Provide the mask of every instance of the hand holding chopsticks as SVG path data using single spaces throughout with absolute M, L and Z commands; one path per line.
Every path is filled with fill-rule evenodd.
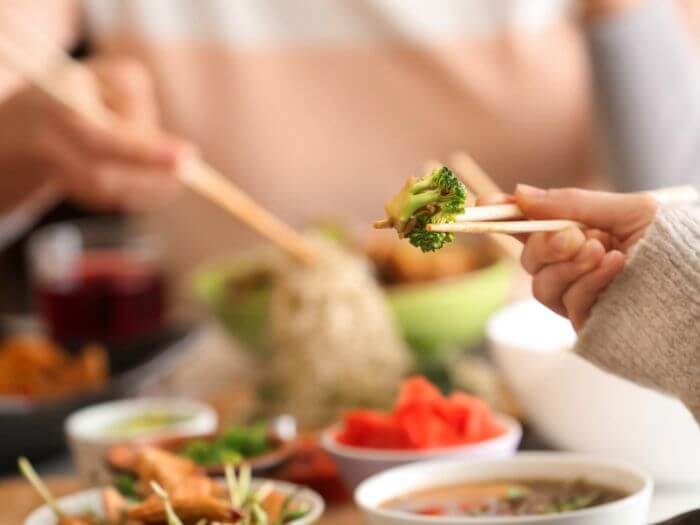
M 427 226 L 428 231 L 433 231 L 467 233 L 501 233 L 512 234 L 560 231 L 572 227 L 586 228 L 586 225 L 580 222 L 565 219 L 533 220 L 522 220 L 525 216 L 517 204 L 504 204 L 500 205 L 490 205 L 467 208 L 464 213 L 456 216 L 455 223 L 449 224 L 431 225 Z M 650 191 L 645 193 L 652 196 L 662 205 L 686 204 L 696 202 L 700 199 L 700 192 L 691 186 L 679 186 Z
M 519 220 L 525 218 L 523 211 L 514 203 L 479 206 L 466 208 L 464 212 L 455 216 L 454 222 L 441 224 L 427 224 L 426 231 L 455 233 L 488 234 L 498 233 L 507 234 L 514 234 L 559 231 L 573 227 L 586 228 L 585 224 L 581 222 L 565 219 L 529 220 Z M 700 198 L 700 192 L 692 186 L 679 186 L 650 191 L 645 193 L 652 196 L 662 205 L 686 204 L 697 202 Z M 374 227 L 379 229 L 392 227 L 390 221 L 385 218 L 374 222 Z
M 395 228 L 401 238 L 407 238 L 410 243 L 424 251 L 434 251 L 453 241 L 456 233 L 486 234 L 499 241 L 511 240 L 507 237 L 496 237 L 502 234 L 517 235 L 544 232 L 556 232 L 569 229 L 592 230 L 600 228 L 597 215 L 604 215 L 609 211 L 605 203 L 617 202 L 621 194 L 594 192 L 572 189 L 546 191 L 521 185 L 512 197 L 505 196 L 506 204 L 466 207 L 468 192 L 464 182 L 481 188 L 486 195 L 494 193 L 495 183 L 466 155 L 454 156 L 460 163 L 460 171 L 454 172 L 445 166 L 429 164 L 427 173 L 421 178 L 410 177 L 402 189 L 385 204 L 386 218 L 374 222 L 374 228 Z M 689 185 L 622 197 L 626 203 L 632 202 L 655 210 L 661 205 L 696 202 L 700 196 L 697 190 Z M 519 260 L 521 249 L 516 250 L 502 242 L 504 252 Z M 597 207 L 595 214 L 583 202 L 595 203 Z M 625 241 L 625 236 L 615 232 L 606 232 Z
M 5 62 L 47 95 L 79 115 L 84 120 L 107 130 L 118 125 L 117 117 L 104 107 L 87 110 L 82 102 L 74 93 L 60 88 L 50 75 L 71 69 L 89 78 L 93 77 L 92 71 L 73 59 L 9 7 L 0 5 L 0 18 L 8 30 L 0 36 L 0 61 Z M 193 153 L 181 158 L 176 168 L 177 177 L 187 186 L 216 204 L 302 262 L 309 262 L 313 259 L 315 250 L 304 237 L 257 203 L 197 155 Z

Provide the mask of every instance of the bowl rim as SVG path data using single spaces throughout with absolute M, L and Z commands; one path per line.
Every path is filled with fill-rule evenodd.
M 210 405 L 202 401 L 185 397 L 173 397 L 151 396 L 121 399 L 95 404 L 76 410 L 67 417 L 64 423 L 64 433 L 70 438 L 94 443 L 113 444 L 128 441 L 177 435 L 184 435 L 216 429 L 219 423 L 217 411 Z M 192 415 L 191 419 L 170 425 L 166 425 L 161 428 L 128 437 L 120 436 L 109 436 L 95 432 L 86 431 L 83 425 L 85 420 L 119 408 L 119 414 L 113 414 L 112 422 L 158 408 L 169 409 L 175 412 L 187 412 Z
M 183 433 L 151 435 L 135 440 L 112 443 L 105 453 L 104 462 L 113 472 L 122 472 L 121 468 L 110 461 L 110 455 L 115 449 L 123 447 L 148 446 L 172 452 L 176 452 L 181 449 L 189 442 L 201 440 L 211 442 L 221 435 L 221 428 L 210 432 L 194 433 Z M 299 442 L 299 437 L 291 439 L 284 439 L 273 433 L 268 433 L 268 437 L 274 444 L 274 448 L 258 455 L 247 457 L 246 461 L 253 470 L 254 474 L 264 470 L 269 470 L 287 461 L 294 452 Z M 201 469 L 205 471 L 207 475 L 216 477 L 224 475 L 224 464 L 200 465 Z
M 456 284 L 479 280 L 484 274 L 501 269 L 505 270 L 515 268 L 514 263 L 502 256 L 496 256 L 493 260 L 482 266 L 474 270 L 468 271 L 461 274 L 437 278 L 428 281 L 388 284 L 380 284 L 381 288 L 388 294 L 396 294 L 414 292 L 418 292 L 424 289 L 429 288 L 450 287 Z
M 274 486 L 286 494 L 296 493 L 300 497 L 305 498 L 311 505 L 311 511 L 304 517 L 289 523 L 288 525 L 297 525 L 301 523 L 314 523 L 322 516 L 325 511 L 325 502 L 321 496 L 314 490 L 308 487 L 285 481 L 256 477 L 252 481 L 253 487 L 259 487 L 265 483 L 272 482 Z M 79 500 L 83 499 L 101 502 L 101 493 L 102 489 L 96 487 L 65 495 L 57 499 L 59 507 L 68 500 Z M 33 509 L 24 519 L 23 525 L 29 525 L 31 520 L 36 520 L 39 513 L 45 513 L 49 508 L 44 504 Z M 218 477 L 213 479 L 221 481 L 223 479 Z
M 504 305 L 489 318 L 485 326 L 485 335 L 488 345 L 514 346 L 513 340 L 502 337 L 508 331 L 503 329 L 524 311 L 528 312 L 533 318 L 537 316 L 542 325 L 550 329 L 555 324 L 561 325 L 563 331 L 559 340 L 540 343 L 534 346 L 530 344 L 517 344 L 518 349 L 525 352 L 545 355 L 571 351 L 577 341 L 577 336 L 567 319 L 550 310 L 532 297 L 524 297 Z M 547 322 L 542 322 L 543 318 Z
M 363 501 L 364 492 L 368 492 L 384 477 L 398 476 L 413 469 L 433 470 L 444 467 L 445 460 L 417 463 L 391 468 L 370 477 L 362 482 L 354 491 L 353 500 L 356 506 L 365 514 L 372 514 L 391 519 L 400 519 L 408 523 L 422 524 L 428 520 L 432 523 L 444 525 L 468 525 L 472 523 L 493 523 L 493 525 L 537 525 L 555 522 L 569 516 L 579 518 L 613 510 L 619 507 L 629 505 L 632 500 L 646 497 L 651 498 L 654 485 L 652 476 L 641 468 L 619 459 L 599 455 L 562 452 L 521 452 L 510 458 L 490 459 L 465 459 L 451 462 L 464 466 L 466 471 L 477 466 L 498 463 L 510 463 L 514 465 L 532 461 L 555 463 L 585 463 L 601 468 L 609 467 L 618 469 L 637 477 L 642 487 L 619 500 L 589 508 L 542 516 L 485 516 L 477 517 L 453 516 L 431 517 L 414 515 L 400 511 L 385 509 L 378 506 L 369 504 Z M 431 485 L 426 485 L 423 489 L 429 489 Z M 431 487 L 441 486 L 439 482 Z
M 515 269 L 514 263 L 504 256 L 494 252 L 492 259 L 479 268 L 456 275 L 437 278 L 428 281 L 390 284 L 380 283 L 380 287 L 388 294 L 394 294 L 414 292 L 427 288 L 448 287 L 454 284 L 478 279 L 486 273 L 502 269 Z M 194 285 L 195 289 L 199 290 L 200 284 L 206 280 L 203 276 L 215 274 L 226 275 L 224 280 L 230 278 L 232 265 L 239 262 L 240 266 L 248 266 L 254 270 L 258 265 L 256 259 L 260 258 L 263 262 L 262 266 L 269 264 L 270 252 L 269 247 L 262 247 L 252 248 L 240 254 L 225 254 L 215 258 L 193 269 L 190 276 L 190 280 Z M 360 251 L 366 256 L 365 250 Z
M 408 461 L 414 459 L 428 459 L 435 456 L 445 455 L 457 452 L 477 451 L 483 448 L 489 448 L 515 441 L 519 442 L 522 436 L 522 425 L 514 417 L 495 411 L 494 418 L 505 427 L 505 432 L 497 436 L 477 442 L 425 449 L 412 449 L 404 450 L 371 448 L 342 444 L 337 441 L 336 435 L 343 422 L 337 423 L 324 430 L 321 435 L 321 446 L 330 453 L 355 459 L 385 461 L 389 460 L 402 461 Z

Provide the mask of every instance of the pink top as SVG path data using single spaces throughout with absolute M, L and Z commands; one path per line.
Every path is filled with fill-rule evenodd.
M 589 183 L 597 173 L 588 66 L 580 31 L 568 15 L 568 0 L 283 0 L 88 0 L 82 2 L 85 25 L 100 52 L 137 56 L 153 71 L 167 128 L 198 143 L 205 157 L 255 198 L 295 225 L 321 217 L 338 217 L 363 228 L 382 213 L 382 203 L 410 174 L 419 174 L 426 159 L 446 159 L 453 150 L 468 150 L 507 190 L 520 181 L 546 186 Z M 180 269 L 239 244 L 246 235 L 220 211 L 187 192 L 175 206 L 144 217 L 145 224 L 178 243 L 174 261 Z M 77 8 L 67 1 L 13 0 L 31 12 L 32 21 L 66 43 L 75 32 Z

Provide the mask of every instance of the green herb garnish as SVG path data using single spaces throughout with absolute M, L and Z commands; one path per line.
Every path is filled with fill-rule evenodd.
M 137 490 L 137 480 L 133 475 L 127 474 L 120 474 L 114 477 L 112 484 L 115 488 L 123 497 L 134 500 L 140 499 Z
M 179 451 L 180 455 L 188 458 L 200 465 L 208 467 L 222 465 L 227 463 L 238 464 L 244 459 L 255 457 L 271 450 L 274 445 L 267 435 L 267 428 L 265 424 L 259 424 L 250 427 L 240 426 L 232 426 L 213 441 L 196 440 L 189 443 Z

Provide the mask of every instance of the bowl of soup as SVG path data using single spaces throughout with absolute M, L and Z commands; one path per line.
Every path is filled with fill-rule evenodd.
M 523 453 L 509 459 L 470 461 L 440 461 L 403 466 L 373 476 L 361 484 L 355 492 L 355 501 L 363 512 L 367 525 L 426 525 L 441 524 L 464 525 L 539 525 L 639 525 L 646 523 L 653 487 L 652 478 L 639 468 L 620 461 L 602 457 L 563 453 Z

